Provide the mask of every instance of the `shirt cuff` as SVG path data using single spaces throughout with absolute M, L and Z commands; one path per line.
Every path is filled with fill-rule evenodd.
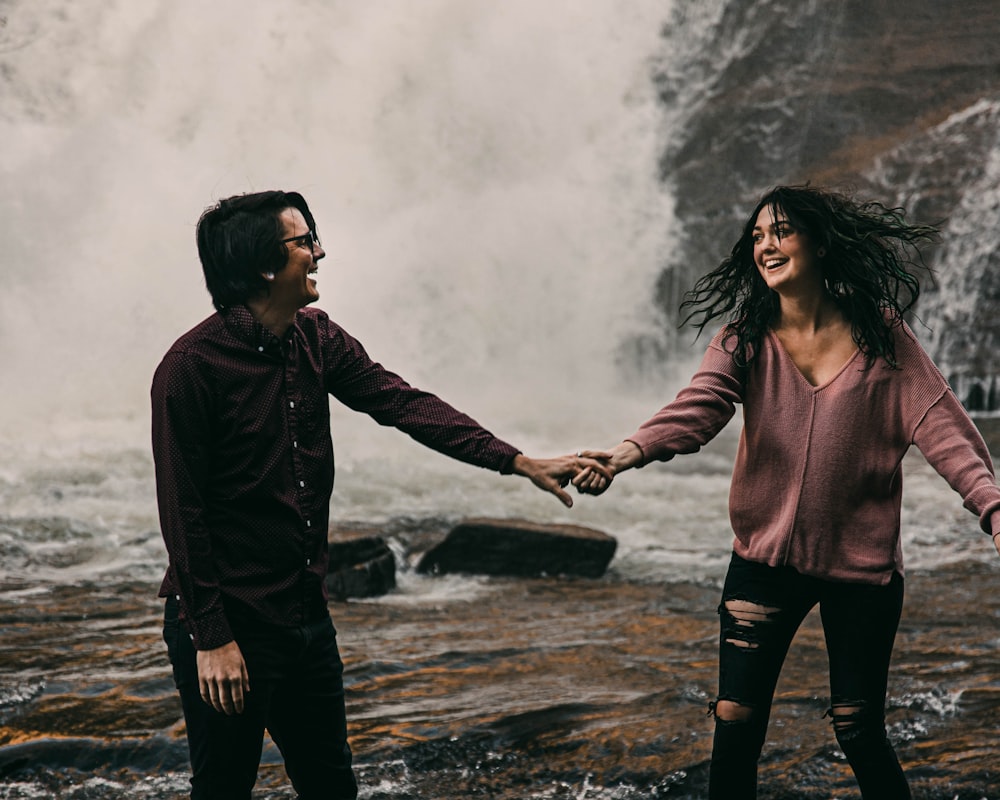
M 223 611 L 219 610 L 200 617 L 195 620 L 187 619 L 187 626 L 192 638 L 196 650 L 211 650 L 226 645 L 235 639 Z
M 499 470 L 500 474 L 505 475 L 513 474 L 513 461 L 517 455 L 521 455 L 523 451 L 516 451 L 509 454 L 500 465 Z

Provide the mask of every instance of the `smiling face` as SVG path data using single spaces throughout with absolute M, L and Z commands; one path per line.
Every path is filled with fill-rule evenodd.
M 326 255 L 318 241 L 311 239 L 309 228 L 300 210 L 292 208 L 287 208 L 278 215 L 283 227 L 282 239 L 286 241 L 288 256 L 285 267 L 269 281 L 270 297 L 271 302 L 277 305 L 296 310 L 316 301 L 319 297 L 316 280 L 314 276 L 318 268 L 317 262 Z
M 760 275 L 769 288 L 779 293 L 810 291 L 823 291 L 823 275 L 818 263 L 815 247 L 807 235 L 794 227 L 781 209 L 765 205 L 759 212 L 752 234 L 754 262 Z

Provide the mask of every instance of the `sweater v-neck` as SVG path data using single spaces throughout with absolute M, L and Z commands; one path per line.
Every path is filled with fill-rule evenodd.
M 860 353 L 860 348 L 856 348 L 852 354 L 842 366 L 828 379 L 820 384 L 813 384 L 804 374 L 783 344 L 774 329 L 768 329 L 768 334 L 774 345 L 780 353 L 782 358 L 786 360 L 798 377 L 812 393 L 818 392 L 835 383 L 838 379 L 857 358 Z

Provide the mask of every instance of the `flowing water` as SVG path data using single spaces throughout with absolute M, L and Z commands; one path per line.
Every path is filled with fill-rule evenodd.
M 210 312 L 191 241 L 197 213 L 218 196 L 277 185 L 306 192 L 330 256 L 320 265 L 320 304 L 362 340 L 377 359 L 463 408 L 532 455 L 614 444 L 669 398 L 691 370 L 700 344 L 638 380 L 627 361 L 645 341 L 656 352 L 655 280 L 673 236 L 670 189 L 657 179 L 656 159 L 685 110 L 656 105 L 651 68 L 677 76 L 722 3 L 703 3 L 667 49 L 660 32 L 671 2 L 494 3 L 483 0 L 245 3 L 0 0 L 1 132 L 0 167 L 8 190 L 0 200 L 8 256 L 0 310 L 0 702 L 0 798 L 180 798 L 187 786 L 183 724 L 159 634 L 158 582 L 166 563 L 155 514 L 146 394 L 153 367 L 172 339 Z M 628 474 L 603 498 L 581 498 L 570 512 L 526 483 L 448 461 L 337 405 L 332 419 L 338 459 L 333 521 L 380 527 L 399 555 L 399 588 L 383 599 L 332 605 L 347 668 L 350 729 L 365 798 L 695 798 L 704 796 L 711 729 L 704 707 L 714 692 L 717 597 L 730 542 L 725 502 L 738 424 L 698 455 Z M 917 455 L 907 461 L 903 543 L 911 573 L 890 698 L 890 730 L 920 798 L 996 798 L 995 748 L 1000 697 L 1000 576 L 991 547 L 957 498 Z M 620 545 L 608 575 L 598 580 L 418 577 L 406 558 L 413 536 L 472 515 L 579 523 L 613 533 Z M 762 775 L 763 797 L 853 797 L 851 778 L 826 722 L 822 635 L 811 617 L 796 643 L 781 685 Z M 260 798 L 291 798 L 276 753 L 267 747 L 258 792 Z

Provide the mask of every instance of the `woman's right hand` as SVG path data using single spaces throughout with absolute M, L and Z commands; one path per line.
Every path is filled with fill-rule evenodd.
M 626 441 L 608 450 L 582 450 L 578 452 L 578 456 L 595 460 L 601 463 L 614 476 L 641 463 L 642 457 L 642 451 L 636 444 L 630 441 Z M 587 494 L 598 495 L 603 493 L 610 486 L 611 482 L 607 477 L 587 467 L 574 477 L 572 482 L 579 492 Z

